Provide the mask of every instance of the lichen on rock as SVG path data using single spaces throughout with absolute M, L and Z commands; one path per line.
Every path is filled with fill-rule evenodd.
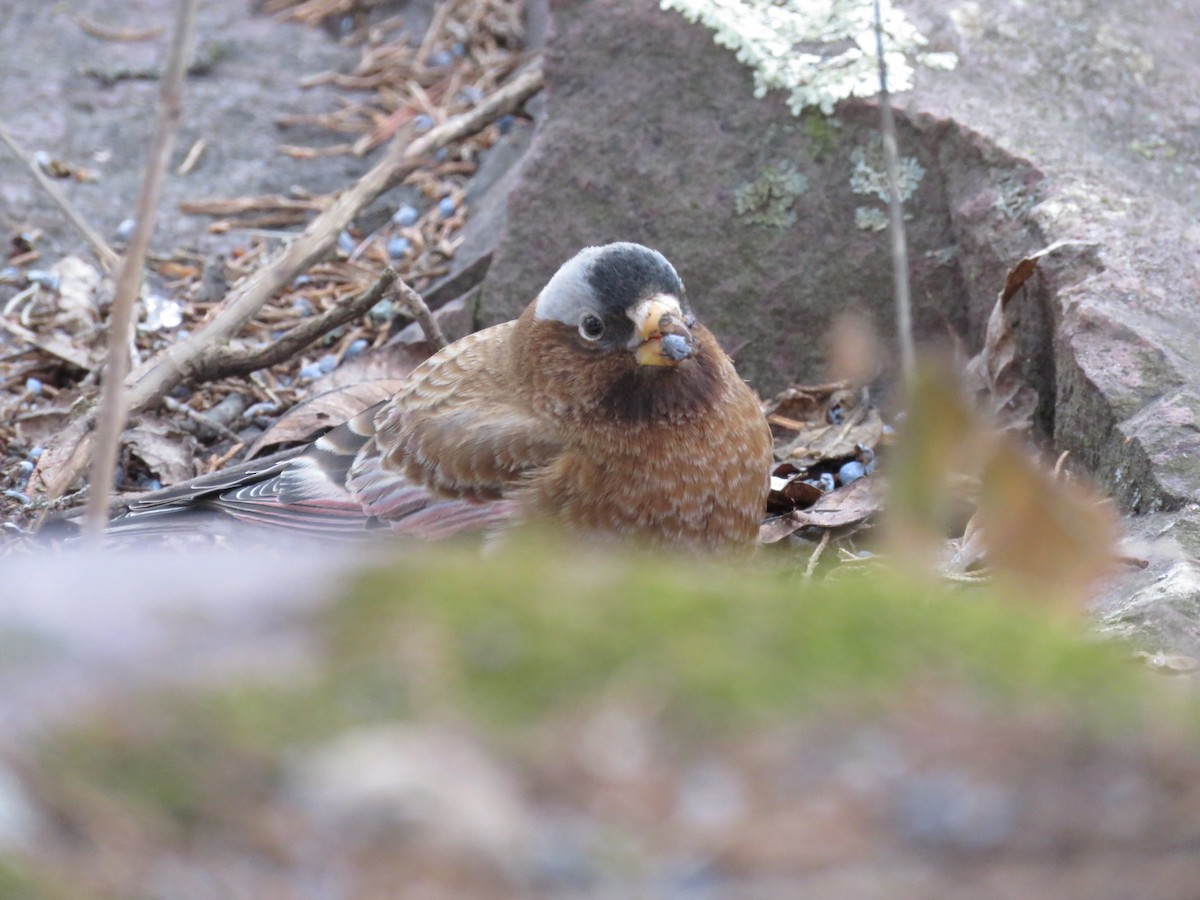
M 750 223 L 778 227 L 788 227 L 796 223 L 796 213 L 792 208 L 797 197 L 804 193 L 808 186 L 807 180 L 789 160 L 778 164 L 770 164 L 765 167 L 759 177 L 738 187 L 735 191 L 735 207 L 737 214 Z
M 876 135 L 867 145 L 856 148 L 851 155 L 853 166 L 850 181 L 851 190 L 857 194 L 873 196 L 885 202 L 890 198 L 882 142 Z M 901 202 L 910 198 L 916 190 L 926 172 L 915 157 L 899 157 L 898 162 L 898 174 L 897 185 Z
M 836 102 L 848 98 L 874 96 L 879 88 L 873 6 L 857 0 L 660 0 L 661 9 L 674 10 L 714 31 L 714 41 L 733 50 L 740 62 L 754 69 L 755 97 L 761 97 L 774 88 L 787 91 L 789 109 L 798 116 L 805 108 L 816 107 L 829 116 Z M 927 67 L 947 69 L 957 65 L 955 53 L 919 53 L 927 41 L 903 13 L 886 0 L 880 2 L 890 91 L 911 90 L 913 73 L 910 56 Z

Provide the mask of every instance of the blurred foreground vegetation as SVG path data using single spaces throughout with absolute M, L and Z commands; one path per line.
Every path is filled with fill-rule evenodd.
M 37 849 L 0 866 L 0 895 L 7 897 L 310 896 L 298 887 L 326 865 L 342 869 L 343 888 L 330 896 L 398 896 L 399 885 L 425 884 L 435 896 L 555 895 L 588 879 L 545 862 L 544 833 L 492 854 L 478 842 L 429 839 L 421 807 L 358 832 L 338 826 L 332 839 L 297 783 L 306 755 L 343 735 L 399 723 L 461 734 L 512 776 L 527 816 L 512 832 L 556 831 L 537 824 L 543 811 L 568 809 L 594 826 L 586 871 L 640 895 L 657 896 L 651 876 L 684 851 L 707 858 L 721 878 L 810 873 L 802 842 L 763 861 L 741 845 L 784 799 L 803 808 L 804 793 L 841 782 L 827 763 L 788 788 L 760 789 L 785 776 L 780 752 L 798 766 L 815 751 L 850 765 L 865 734 L 886 734 L 913 779 L 944 769 L 1033 790 L 1046 771 L 1084 769 L 1103 782 L 1108 759 L 1134 760 L 1146 785 L 1168 784 L 1197 769 L 1195 699 L 1140 670 L 1125 646 L 1100 642 L 1069 618 L 987 588 L 914 580 L 878 566 L 810 581 L 764 557 L 744 566 L 592 553 L 556 542 L 529 542 L 490 557 L 451 548 L 429 548 L 366 571 L 309 623 L 316 649 L 309 661 L 281 672 L 189 689 L 155 690 L 97 710 L 42 738 L 14 763 L 46 817 Z M 729 835 L 677 819 L 690 771 L 715 759 L 747 787 Z M 996 838 L 996 848 L 1038 830 L 1061 837 L 1066 819 L 1075 833 L 1092 787 L 1084 779 L 1057 810 L 1023 811 L 1018 790 L 1011 815 L 1042 817 Z M 910 839 L 890 800 L 856 826 L 878 849 Z M 164 860 L 209 875 L 208 889 L 183 890 L 160 871 Z M 1170 817 L 1181 837 L 1196 838 L 1200 817 Z M 627 724 L 609 735 L 593 726 L 614 717 Z M 899 788 L 884 779 L 881 797 Z

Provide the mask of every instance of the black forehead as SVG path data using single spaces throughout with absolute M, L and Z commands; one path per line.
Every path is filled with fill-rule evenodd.
M 609 247 L 589 266 L 587 278 L 595 297 L 600 301 L 606 312 L 616 312 L 629 309 L 645 298 L 658 294 L 671 294 L 683 299 L 684 286 L 671 264 L 659 253 L 637 245 Z

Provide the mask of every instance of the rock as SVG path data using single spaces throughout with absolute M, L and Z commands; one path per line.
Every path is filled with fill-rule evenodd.
M 1038 392 L 1037 429 L 1132 514 L 1177 512 L 1200 497 L 1200 342 L 1193 289 L 1200 277 L 1200 195 L 1196 191 L 1200 105 L 1192 92 L 1200 51 L 1200 8 L 1180 5 L 1150 9 L 1127 0 L 1088 6 L 1065 0 L 1039 4 L 944 4 L 921 0 L 904 5 L 935 51 L 958 54 L 954 71 L 916 70 L 914 90 L 896 95 L 915 320 L 919 341 L 940 342 L 952 331 L 974 350 L 1006 271 L 1021 258 L 1061 240 L 1073 242 L 1045 259 L 1018 299 L 1016 335 L 1028 379 Z M 879 191 L 878 108 L 873 100 L 844 100 L 827 117 L 813 108 L 793 117 L 781 91 L 753 100 L 751 72 L 705 28 L 650 1 L 587 0 L 552 7 L 546 58 L 546 111 L 510 196 L 506 229 L 482 288 L 478 317 L 484 325 L 512 317 L 560 263 L 583 245 L 626 238 L 656 246 L 677 264 L 695 305 L 759 393 L 769 394 L 793 379 L 821 380 L 824 335 L 833 316 L 847 309 L 865 312 L 893 346 L 891 265 Z M 1192 592 L 1170 602 L 1188 635 L 1200 633 L 1200 609 Z M 1200 533 L 1181 518 L 1177 542 L 1184 555 L 1200 555 Z M 1160 572 L 1122 579 L 1126 598 L 1146 588 Z M 1200 646 L 1181 632 L 1169 648 L 1192 653 Z

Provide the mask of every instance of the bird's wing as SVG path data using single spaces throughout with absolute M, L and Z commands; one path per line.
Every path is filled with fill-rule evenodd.
M 391 521 L 394 529 L 414 524 L 412 507 L 422 491 L 442 498 L 436 505 L 444 514 L 479 515 L 481 503 L 498 515 L 511 516 L 512 504 L 503 502 L 528 473 L 551 463 L 563 450 L 558 434 L 524 404 L 513 382 L 513 322 L 472 334 L 432 357 L 409 376 L 404 387 L 375 414 L 375 438 L 359 455 L 349 473 L 346 486 L 370 514 Z
M 467 530 L 480 530 L 512 518 L 516 506 L 505 495 L 529 471 L 549 463 L 562 449 L 557 437 L 520 403 L 512 388 L 509 361 L 513 322 L 473 334 L 439 352 L 413 371 L 394 397 L 369 409 L 302 448 L 286 452 L 266 463 L 253 461 L 182 484 L 131 503 L 128 512 L 113 523 L 112 531 L 165 531 L 195 524 L 195 514 L 224 514 L 245 522 L 331 534 L 355 533 L 384 524 L 394 530 L 434 539 Z
M 370 526 L 369 517 L 345 488 L 346 477 L 355 457 L 373 436 L 373 418 L 381 402 L 308 445 L 204 475 L 129 502 L 126 512 L 109 524 L 110 533 L 140 533 L 185 530 L 196 526 L 198 518 L 227 516 L 259 524 L 329 533 L 358 533 Z

